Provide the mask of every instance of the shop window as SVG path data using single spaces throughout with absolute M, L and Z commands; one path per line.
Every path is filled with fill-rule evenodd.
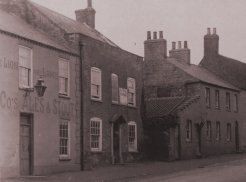
M 59 153 L 60 159 L 65 159 L 69 158 L 69 156 L 70 148 L 69 150 L 70 144 L 70 139 L 69 134 L 70 132 L 69 121 L 65 120 L 62 120 L 60 124 L 60 148 Z
M 68 96 L 69 94 L 69 89 L 70 85 L 69 80 L 69 62 L 66 60 L 60 59 L 59 62 L 59 94 L 61 95 Z
M 23 46 L 19 46 L 19 87 L 22 88 L 32 88 L 33 86 L 33 60 L 32 49 Z
M 91 69 L 91 99 L 96 100 L 102 100 L 102 96 L 101 92 L 102 88 L 101 75 L 101 70 L 97 68 L 93 67 Z
M 136 152 L 137 150 L 137 126 L 135 122 L 132 121 L 128 123 L 128 150 L 131 152 Z
M 90 141 L 91 151 L 102 151 L 102 120 L 99 118 L 92 118 L 90 121 Z
M 127 81 L 128 99 L 128 105 L 131 106 L 136 106 L 136 86 L 135 79 L 133 78 L 128 78 Z

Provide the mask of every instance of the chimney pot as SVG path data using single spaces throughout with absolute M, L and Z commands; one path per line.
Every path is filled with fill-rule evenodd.
M 213 28 L 213 34 L 216 35 L 216 28 Z
M 151 31 L 147 31 L 147 40 L 151 40 Z
M 186 41 L 184 41 L 184 48 L 187 49 L 188 47 L 188 42 Z
M 176 48 L 176 42 L 172 42 L 172 50 L 175 50 Z
M 181 41 L 178 41 L 178 49 L 181 49 Z
M 88 2 L 88 7 L 91 7 L 92 9 L 92 0 L 88 0 L 87 4 Z
M 162 39 L 163 39 L 163 31 L 159 31 L 159 38 Z
M 211 32 L 210 28 L 207 28 L 207 35 L 210 35 L 211 33 Z
M 154 35 L 153 39 L 157 39 L 157 32 L 153 32 L 153 36 Z

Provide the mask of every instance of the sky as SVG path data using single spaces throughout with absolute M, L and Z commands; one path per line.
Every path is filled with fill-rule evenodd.
M 213 28 L 215 27 L 220 38 L 219 47 L 219 54 L 239 60 L 246 63 L 246 35 L 246 0 L 93 0 L 93 6 L 96 11 L 96 29 L 118 45 L 121 48 L 138 55 L 143 56 L 144 52 L 144 42 L 147 37 L 147 31 L 163 31 L 164 37 L 168 43 L 168 50 L 171 50 L 171 41 L 188 41 L 188 45 L 191 50 L 191 63 L 198 64 L 203 56 L 203 38 L 207 31 L 208 27 Z M 74 11 L 80 9 L 86 8 L 88 0 L 32 0 L 42 5 L 58 12 L 70 18 L 75 19 Z

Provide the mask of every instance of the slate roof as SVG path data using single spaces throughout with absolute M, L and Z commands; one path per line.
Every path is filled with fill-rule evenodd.
M 199 65 L 205 68 L 222 79 L 225 80 L 236 87 L 240 88 L 241 89 L 246 90 L 246 64 L 237 60 L 233 59 L 220 55 L 217 56 L 212 58 L 203 58 Z
M 71 52 L 69 48 L 59 44 L 54 41 L 53 41 L 46 35 L 40 32 L 35 29 L 25 21 L 19 17 L 16 16 L 5 12 L 0 9 L 0 30 L 13 34 L 20 36 L 20 37 L 35 41 L 40 43 L 54 47 L 64 51 Z
M 41 12 L 45 15 L 53 22 L 63 29 L 68 33 L 79 33 L 88 36 L 92 38 L 103 42 L 115 47 L 119 47 L 118 46 L 102 34 L 98 31 L 90 27 L 86 24 L 82 24 L 79 22 L 69 18 L 65 16 L 47 8 L 40 5 L 29 0 L 27 1 L 30 3 L 35 7 Z
M 225 88 L 227 88 L 235 90 L 239 90 L 239 89 L 226 81 L 225 81 L 214 74 L 208 70 L 200 66 L 191 64 L 189 65 L 176 60 L 177 59 L 169 59 L 171 58 L 167 59 L 168 62 L 174 65 L 188 74 L 195 78 L 196 78 L 201 81 L 206 83 L 216 85 Z

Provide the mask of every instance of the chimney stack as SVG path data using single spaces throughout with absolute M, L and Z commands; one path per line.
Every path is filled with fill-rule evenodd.
M 186 64 L 190 64 L 190 49 L 188 47 L 188 42 L 186 41 L 184 41 L 184 46 L 182 49 L 182 42 L 180 41 L 178 41 L 178 47 L 176 50 L 175 46 L 176 48 L 176 42 L 172 42 L 172 50 L 169 51 L 169 54 L 171 58 L 175 58 L 176 60 Z
M 219 36 L 217 35 L 216 28 L 213 28 L 213 32 L 211 35 L 210 28 L 208 28 L 209 32 L 208 30 L 207 35 L 204 36 L 204 57 L 211 57 L 215 56 L 219 54 Z
M 87 3 L 87 8 L 85 9 L 76 10 L 75 12 L 76 16 L 76 21 L 77 21 L 83 24 L 84 23 L 85 23 L 92 28 L 95 28 L 95 16 L 96 12 L 94 8 L 92 6 L 92 0 L 88 0 Z
M 147 33 L 147 39 L 144 43 L 144 57 L 146 61 L 163 61 L 167 56 L 167 43 L 165 39 L 163 37 L 163 31 L 159 31 L 159 37 L 157 37 L 157 33 L 155 30 L 153 33 L 153 40 L 151 37 L 151 33 L 149 30 Z

